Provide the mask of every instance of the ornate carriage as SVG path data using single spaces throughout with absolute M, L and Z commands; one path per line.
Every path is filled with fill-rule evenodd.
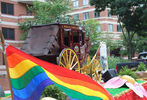
M 98 73 L 97 69 L 101 66 L 100 65 L 98 61 L 98 60 L 95 59 L 97 54 L 97 52 L 95 56 L 90 62 L 90 60 L 88 61 L 89 63 L 84 65 L 84 63 L 90 51 L 90 43 L 89 38 L 85 36 L 85 32 L 86 32 L 84 28 L 80 26 L 68 24 L 58 23 L 52 23 L 54 24 L 40 25 L 36 26 L 32 26 L 29 32 L 25 42 L 22 48 L 22 50 L 29 54 L 30 54 L 40 59 L 65 67 L 69 69 L 74 70 L 80 72 L 84 74 L 91 74 L 92 77 L 93 72 L 96 78 Z M 84 67 L 79 67 L 82 66 Z M 94 66 L 93 68 L 91 67 Z

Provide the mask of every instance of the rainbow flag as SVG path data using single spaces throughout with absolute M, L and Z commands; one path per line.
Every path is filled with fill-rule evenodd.
M 14 99 L 17 100 L 39 100 L 42 92 L 46 86 L 48 86 L 54 84 L 59 88 L 72 99 L 77 100 L 113 100 L 113 97 L 101 86 L 94 81 L 89 77 L 81 74 L 77 72 L 61 67 L 47 62 L 43 61 L 25 53 L 11 46 L 9 46 L 6 48 L 6 52 L 9 69 L 11 83 L 12 85 L 12 90 L 14 95 Z

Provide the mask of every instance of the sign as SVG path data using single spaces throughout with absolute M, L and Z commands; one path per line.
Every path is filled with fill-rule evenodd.
M 75 45 L 74 50 L 75 52 L 79 52 L 79 49 L 78 45 Z
M 103 73 L 107 71 L 108 69 L 108 61 L 107 50 L 106 43 L 104 42 L 100 42 L 100 62 L 101 66 L 103 69 L 102 73 L 103 71 Z

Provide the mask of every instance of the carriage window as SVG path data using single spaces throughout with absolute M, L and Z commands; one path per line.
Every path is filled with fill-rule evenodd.
M 79 43 L 79 33 L 75 31 L 73 31 L 73 43 Z
M 64 39 L 64 45 L 69 46 L 69 34 L 68 36 L 69 32 L 70 31 L 64 31 L 63 35 Z

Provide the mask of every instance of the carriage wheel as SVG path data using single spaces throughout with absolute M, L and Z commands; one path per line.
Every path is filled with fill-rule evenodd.
M 69 69 L 72 70 L 76 70 L 74 71 L 80 72 L 80 65 L 79 60 L 76 54 L 73 50 L 69 48 L 66 48 L 62 50 L 59 56 L 58 61 L 58 65 Z
M 98 82 L 101 82 L 102 72 L 101 74 L 102 70 L 102 69 L 98 60 L 96 59 L 94 59 L 91 65 L 91 71 L 90 71 L 92 79 Z

